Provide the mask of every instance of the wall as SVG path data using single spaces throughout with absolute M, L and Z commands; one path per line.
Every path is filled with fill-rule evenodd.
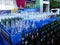
M 16 3 L 14 0 L 0 0 L 0 10 L 11 10 L 15 8 L 17 8 Z

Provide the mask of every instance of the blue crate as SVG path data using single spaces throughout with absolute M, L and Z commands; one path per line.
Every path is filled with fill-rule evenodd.
M 0 33 L 0 45 L 4 45 L 3 39 Z
M 0 22 L 0 26 L 2 30 L 3 29 L 9 36 L 10 40 L 12 44 L 13 45 L 19 44 L 17 45 L 19 45 L 22 37 L 22 32 L 24 33 L 24 35 L 30 32 L 34 31 L 34 28 L 30 27 L 30 29 L 27 30 L 23 29 L 23 31 L 21 32 L 14 35 L 11 34 L 7 31 L 5 29 L 3 25 L 2 26 Z M 43 27 L 42 26 L 50 23 L 57 20 L 56 16 L 55 18 L 46 19 L 46 20 L 37 21 L 35 22 L 36 26 L 36 29 Z M 32 21 L 31 20 L 28 21 L 31 21 L 30 24 L 30 26 L 32 25 Z M 3 41 L 6 43 L 7 43 L 5 40 Z M 8 43 L 7 45 L 9 45 Z M 3 36 L 3 35 L 2 34 L 2 36 Z M 4 40 L 4 37 L 3 38 Z

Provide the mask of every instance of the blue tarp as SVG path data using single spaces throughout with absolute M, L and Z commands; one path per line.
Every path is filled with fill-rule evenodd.
M 26 11 L 29 12 L 36 12 L 37 10 L 37 8 L 26 8 L 24 9 L 20 9 L 19 8 L 18 13 Z
M 30 2 L 32 1 L 36 1 L 34 0 L 26 0 Z
M 11 10 L 0 10 L 0 14 L 11 13 Z

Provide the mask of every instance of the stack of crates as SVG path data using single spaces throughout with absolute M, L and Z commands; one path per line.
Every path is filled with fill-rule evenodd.
M 58 22 L 57 18 L 50 18 L 46 20 L 42 20 L 42 21 L 36 21 L 36 20 L 25 20 L 17 17 L 17 18 L 12 18 L 12 19 L 4 19 L 4 20 L 1 20 L 3 22 L 0 24 L 0 27 L 1 27 L 1 35 L 2 35 L 3 41 L 5 45 L 53 45 L 56 44 L 54 43 L 57 37 L 56 37 L 56 35 L 59 31 L 60 28 L 59 28 L 60 24 Z M 14 23 L 19 24 L 15 22 L 19 22 L 17 20 L 20 20 L 22 26 L 22 25 L 25 26 L 25 27 L 23 27 L 21 31 L 17 32 L 17 28 L 16 27 L 17 25 L 16 26 L 14 25 L 14 28 L 13 29 L 14 29 L 14 31 L 12 31 L 12 27 L 9 27 L 9 24 L 8 23 L 10 23 L 11 26 L 13 26 Z M 13 22 L 12 20 L 14 20 L 14 23 Z M 8 29 L 6 28 L 8 26 Z M 25 23 L 26 25 L 24 25 Z M 13 34 L 12 32 L 14 32 Z M 11 21 L 12 21 L 12 24 Z M 7 22 L 7 21 L 9 21 Z M 28 26 L 26 27 L 26 26 Z M 22 22 L 21 21 L 22 21 Z M 20 24 L 20 23 L 19 23 Z

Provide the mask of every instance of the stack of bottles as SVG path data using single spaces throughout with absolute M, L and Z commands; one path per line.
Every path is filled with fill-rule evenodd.
M 31 17 L 32 15 L 30 15 L 30 17 L 28 16 L 25 17 L 26 19 L 23 19 L 18 17 L 17 18 L 8 18 L 8 19 L 3 19 L 1 21 L 3 26 L 3 24 L 6 31 L 8 31 L 8 33 L 10 33 L 11 35 L 13 35 L 12 37 L 14 37 L 14 35 L 18 34 L 18 33 L 21 33 L 21 35 L 19 34 L 18 37 L 15 37 L 15 39 L 13 39 L 13 40 L 16 40 L 13 43 L 18 43 L 16 38 L 18 38 L 19 37 L 19 35 L 22 37 L 17 40 L 20 41 L 19 44 L 12 44 L 12 45 L 55 45 L 55 42 L 57 40 L 57 35 L 56 35 L 59 32 L 60 28 L 59 27 L 60 27 L 60 23 L 58 23 L 58 20 L 52 21 L 50 19 L 52 18 L 50 18 L 48 16 L 42 16 L 42 15 L 41 16 L 37 15 L 37 19 L 36 16 L 34 18 L 31 19 Z M 49 18 L 49 20 L 47 22 L 43 22 L 44 20 Z M 49 21 L 51 21 L 50 23 L 48 23 Z M 40 27 L 40 25 L 42 26 Z M 28 18 L 30 18 L 28 19 Z M 43 23 L 45 23 L 43 24 Z M 42 16 L 42 17 L 41 17 Z M 26 17 L 27 17 L 27 18 Z M 41 17 L 41 18 L 40 18 Z M 45 18 L 44 18 L 45 17 Z M 48 18 L 47 18 L 48 17 Z M 52 19 L 53 20 L 53 19 Z M 12 40 L 12 39 L 11 40 Z M 16 42 L 15 42 L 16 41 Z
M 58 21 L 53 21 L 55 22 L 51 22 L 50 24 L 45 25 L 41 28 L 36 29 L 32 30 L 32 32 L 27 33 L 24 37 L 24 34 L 22 34 L 22 38 L 20 44 L 21 45 L 56 45 L 57 43 L 56 42 L 57 38 L 58 38 L 56 34 L 59 33 L 60 27 L 59 29 L 60 23 L 59 25 Z
M 11 18 L 6 19 L 2 19 L 1 21 L 3 26 L 5 27 L 6 31 L 7 31 L 11 34 L 17 34 L 18 33 L 27 31 L 28 33 L 29 29 L 30 29 L 34 28 L 32 29 L 36 28 L 35 19 L 34 21 L 32 20 L 24 20 L 20 18 L 16 17 L 18 18 L 14 18 L 10 19 Z

